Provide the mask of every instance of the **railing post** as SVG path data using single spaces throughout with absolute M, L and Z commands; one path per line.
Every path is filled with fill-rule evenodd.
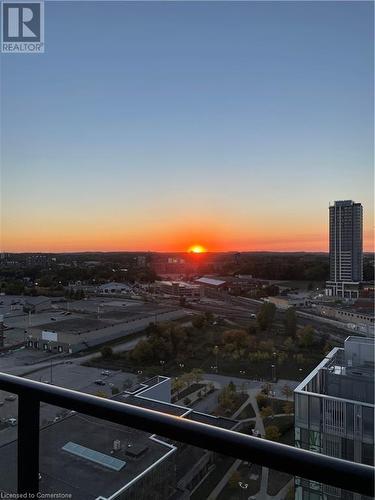
M 19 395 L 18 410 L 18 493 L 37 494 L 39 490 L 39 433 L 40 401 L 34 397 L 22 393 Z

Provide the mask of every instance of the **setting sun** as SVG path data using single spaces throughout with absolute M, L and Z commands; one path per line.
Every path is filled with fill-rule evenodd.
M 199 245 L 194 245 L 189 248 L 189 252 L 195 253 L 197 254 L 206 252 L 206 250 L 203 246 Z

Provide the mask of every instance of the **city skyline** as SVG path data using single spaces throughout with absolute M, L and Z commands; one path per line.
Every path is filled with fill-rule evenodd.
M 328 251 L 328 228 L 327 205 L 334 200 L 355 199 L 364 206 L 364 252 L 373 250 L 373 48 L 373 4 L 369 2 L 333 2 L 123 3 L 47 3 L 45 10 L 46 53 L 37 55 L 2 54 L 2 250 L 6 252 L 149 251 L 184 251 L 199 244 L 208 251 Z M 106 36 L 95 36 L 98 30 Z

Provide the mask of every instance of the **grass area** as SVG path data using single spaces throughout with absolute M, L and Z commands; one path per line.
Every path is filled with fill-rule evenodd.
M 258 406 L 261 411 L 263 407 L 264 408 L 267 407 L 271 407 L 273 410 L 274 415 L 282 414 L 285 413 L 284 407 L 288 401 L 283 399 L 278 399 L 265 397 L 264 399 L 262 398 L 258 398 Z M 289 400 L 289 404 L 293 402 Z
M 219 405 L 212 413 L 213 415 L 218 416 L 229 417 L 233 415 L 241 406 L 246 400 L 248 397 L 248 395 L 243 393 L 235 393 L 234 397 L 233 404 L 230 408 Z
M 282 415 L 284 416 L 279 416 L 272 418 L 273 417 L 268 417 L 263 420 L 265 428 L 269 426 L 277 426 L 281 435 L 279 441 L 285 444 L 294 445 L 294 417 L 289 415 Z
M 243 462 L 242 463 L 234 474 L 232 480 L 228 482 L 218 497 L 218 500 L 248 500 L 249 496 L 254 496 L 259 492 L 261 481 L 261 467 L 255 464 L 251 464 Z M 242 483 L 242 486 L 238 483 Z
M 248 403 L 245 407 L 240 413 L 237 417 L 238 420 L 242 420 L 255 417 L 255 412 L 251 403 Z

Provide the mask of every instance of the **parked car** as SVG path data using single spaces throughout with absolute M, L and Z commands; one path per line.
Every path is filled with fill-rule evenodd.
M 13 417 L 9 418 L 5 421 L 8 423 L 12 426 L 15 426 L 17 423 L 17 419 L 15 418 L 11 418 Z
M 95 384 L 102 386 L 106 385 L 105 384 L 105 382 L 103 380 L 99 379 L 97 380 L 95 380 Z
M 5 396 L 5 400 L 8 401 L 15 401 L 17 397 L 16 395 L 11 395 L 13 394 Z
M 108 376 L 112 373 L 108 370 L 104 370 L 100 373 L 105 376 Z

